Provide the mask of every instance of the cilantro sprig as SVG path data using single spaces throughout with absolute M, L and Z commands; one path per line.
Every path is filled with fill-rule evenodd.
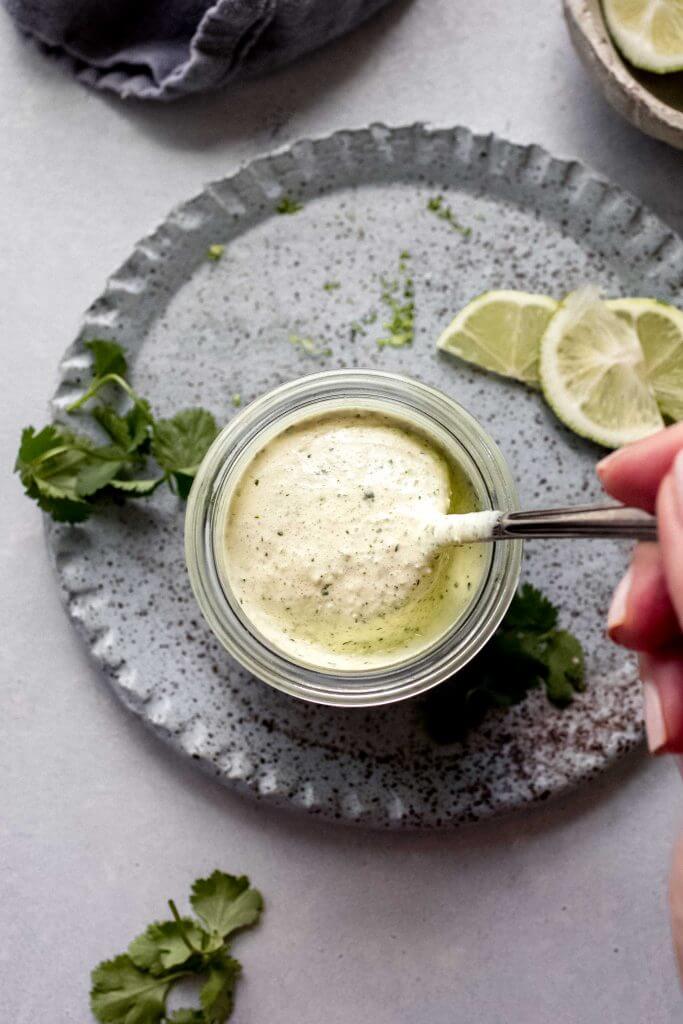
M 585 669 L 583 651 L 579 640 L 566 630 L 557 628 L 558 610 L 539 590 L 527 582 L 513 599 L 506 616 L 491 640 L 477 657 L 451 680 L 431 692 L 422 707 L 424 724 L 430 736 L 438 742 L 448 743 L 463 739 L 469 730 L 481 722 L 489 710 L 496 708 L 508 708 L 522 701 L 529 691 L 542 686 L 549 700 L 557 707 L 565 707 L 572 702 L 575 693 L 585 690 Z
M 218 431 L 214 416 L 202 408 L 186 409 L 167 419 L 155 419 L 148 401 L 136 393 L 127 380 L 128 368 L 124 350 L 117 342 L 95 339 L 84 343 L 93 356 L 93 380 L 84 394 L 66 409 L 70 415 L 88 405 L 90 418 L 96 422 L 106 438 L 106 443 L 98 444 L 88 435 L 75 432 L 60 423 L 54 423 L 37 432 L 31 425 L 23 430 L 15 468 L 27 494 L 56 521 L 74 523 L 83 521 L 107 501 L 149 496 L 164 482 L 183 499 L 187 497 L 199 464 Z M 103 399 L 102 394 L 111 395 L 113 391 L 123 392 L 126 409 Z M 150 475 L 148 470 L 149 455 L 156 465 Z
M 169 900 L 172 919 L 153 923 L 130 943 L 126 952 L 101 963 L 91 972 L 91 1010 L 101 1024 L 223 1024 L 232 1014 L 236 982 L 241 972 L 241 964 L 229 954 L 230 940 L 237 932 L 258 923 L 263 907 L 263 900 L 258 890 L 251 888 L 247 876 L 235 876 L 216 870 L 207 878 L 195 880 L 189 900 L 197 917 L 180 916 L 174 901 Z M 199 994 L 201 1009 L 189 1008 L 167 1012 L 167 998 L 172 988 L 179 980 L 192 977 L 200 979 L 202 983 Z

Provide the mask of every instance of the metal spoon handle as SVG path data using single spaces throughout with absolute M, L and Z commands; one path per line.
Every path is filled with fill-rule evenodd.
M 570 537 L 577 538 L 627 538 L 639 540 L 657 541 L 657 521 L 655 517 L 639 509 L 620 506 L 585 506 L 579 507 L 532 511 L 503 513 L 493 529 L 493 539 Z

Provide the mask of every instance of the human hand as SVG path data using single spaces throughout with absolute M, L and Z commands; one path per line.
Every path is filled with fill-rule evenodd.
M 637 545 L 630 568 L 616 589 L 608 615 L 608 632 L 615 642 L 639 652 L 641 676 L 644 688 L 646 732 L 650 751 L 654 754 L 683 752 L 683 423 L 664 430 L 649 438 L 613 453 L 597 465 L 597 473 L 606 491 L 625 504 L 635 505 L 657 514 L 659 543 Z M 683 836 L 678 843 L 672 864 L 670 898 L 673 937 L 681 976 L 683 980 Z
M 683 752 L 683 424 L 678 424 L 610 455 L 596 466 L 604 490 L 625 504 L 637 506 L 658 515 L 659 544 L 638 544 L 630 568 L 617 587 L 608 616 L 608 633 L 614 641 L 640 653 L 640 670 L 644 685 L 646 727 L 649 747 L 652 753 Z

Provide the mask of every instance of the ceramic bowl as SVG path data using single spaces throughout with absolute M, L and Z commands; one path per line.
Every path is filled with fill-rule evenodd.
M 613 108 L 640 130 L 679 149 L 683 149 L 683 72 L 659 75 L 633 67 L 620 54 L 611 39 L 603 14 L 601 0 L 564 0 L 564 11 L 570 35 L 579 56 L 591 77 Z

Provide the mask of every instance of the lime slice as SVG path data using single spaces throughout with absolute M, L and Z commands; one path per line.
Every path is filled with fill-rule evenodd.
M 541 341 L 540 376 L 545 398 L 560 420 L 577 433 L 607 447 L 615 448 L 647 436 L 661 428 L 663 423 L 652 388 L 648 382 L 645 358 L 634 326 L 602 302 L 596 289 L 588 286 L 568 295 L 550 321 Z
M 539 384 L 538 361 L 540 339 L 558 305 L 556 301 L 544 295 L 507 290 L 485 292 L 466 305 L 439 337 L 437 347 L 485 369 L 534 385 Z
M 603 0 L 605 19 L 616 46 L 629 61 L 636 66 L 657 73 L 683 70 L 683 0 Z
M 608 301 L 607 306 L 635 328 L 645 358 L 647 378 L 663 415 L 674 421 L 683 420 L 683 312 L 673 306 L 653 299 L 641 298 L 624 298 Z

